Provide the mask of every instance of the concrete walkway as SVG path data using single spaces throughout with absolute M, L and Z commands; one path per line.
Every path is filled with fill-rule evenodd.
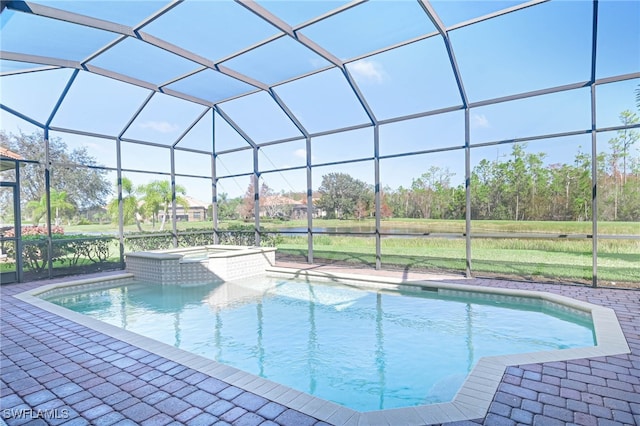
M 11 296 L 33 288 L 65 279 L 1 286 L 0 418 L 9 425 L 180 425 L 285 425 L 298 426 L 326 424 L 314 418 L 159 356 L 29 305 Z M 459 277 L 413 274 L 406 279 L 432 279 L 491 287 L 504 287 L 548 291 L 612 308 L 616 312 L 632 352 L 627 355 L 508 367 L 485 419 L 455 423 L 460 426 L 481 424 L 492 425 L 640 425 L 640 290 L 594 289 L 582 287 L 478 279 L 464 280 Z M 402 272 L 348 270 L 350 272 L 402 277 Z M 277 266 L 309 268 L 309 265 L 281 264 Z M 347 271 L 343 268 L 316 267 L 314 269 Z

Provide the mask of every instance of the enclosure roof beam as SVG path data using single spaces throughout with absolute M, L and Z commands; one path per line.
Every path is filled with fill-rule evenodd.
M 67 68 L 82 69 L 80 61 L 74 61 L 57 58 L 15 52 L 0 50 L 0 58 L 5 60 L 38 64 L 48 66 L 53 66 Z
M 63 91 L 59 97 L 46 123 L 46 126 L 48 129 L 60 107 L 64 99 L 68 93 L 79 72 L 76 68 L 71 76 L 68 81 Z
M 55 66 L 43 66 L 39 67 L 27 69 L 17 70 L 10 70 L 2 72 L 0 72 L 0 77 L 15 75 L 20 75 L 24 74 L 33 73 L 52 70 L 60 69 L 63 67 Z
M 214 110 L 245 140 L 252 148 L 257 149 L 258 147 L 251 137 L 238 126 L 237 123 L 222 110 L 219 105 L 215 105 Z
M 372 110 L 367 103 L 359 89 L 346 69 L 344 62 L 328 51 L 298 31 L 298 29 L 294 29 L 288 24 L 254 1 L 244 0 L 236 0 L 237 3 L 243 6 L 267 22 L 284 32 L 292 38 L 297 41 L 340 69 L 349 85 L 372 123 L 373 125 L 377 122 Z M 360 2 L 349 5 L 352 7 Z
M 155 94 L 155 92 L 150 92 L 146 99 L 143 102 L 138 109 L 132 116 L 130 119 L 123 128 L 122 130 L 117 137 L 118 140 L 121 140 L 123 136 L 137 118 L 142 111 L 147 105 L 151 100 Z
M 468 107 L 472 108 L 494 104 L 516 100 L 548 94 L 587 87 L 591 84 L 588 80 L 581 82 L 548 88 L 537 90 L 501 97 L 480 101 L 470 103 Z
M 272 98 L 281 109 L 293 123 L 302 134 L 305 138 L 309 137 L 309 133 L 302 123 L 298 119 L 291 111 L 285 103 L 275 92 L 271 87 L 268 92 Z
M 551 0 L 532 0 L 527 2 L 503 9 L 475 18 L 466 21 L 447 27 L 447 31 L 450 31 L 461 28 L 504 15 L 521 10 L 540 4 L 545 3 Z
M 453 49 L 449 35 L 445 26 L 431 4 L 428 0 L 418 0 L 420 5 L 440 34 L 444 40 L 445 46 L 456 82 L 464 107 L 466 108 L 469 104 L 467 95 L 464 86 L 459 68 L 454 54 Z
M 219 68 L 218 64 L 201 56 L 143 32 L 138 29 L 161 16 L 182 2 L 174 2 L 141 23 L 134 28 L 119 24 L 90 17 L 83 15 L 33 3 L 21 1 L 10 1 L 7 6 L 11 9 L 22 12 L 81 25 L 139 39 L 154 46 L 222 73 L 263 90 L 267 89 L 266 85 L 248 77 L 223 67 Z M 88 57 L 81 65 L 107 51 L 125 38 L 121 38 L 110 43 Z M 146 85 L 152 84 L 147 82 Z
M 183 133 L 177 138 L 176 142 L 171 145 L 174 149 L 182 140 L 200 121 L 212 108 L 210 107 L 204 110 L 191 124 L 191 125 L 187 127 Z
M 135 34 L 132 28 L 124 25 L 87 16 L 27 1 L 10 1 L 6 6 L 10 9 L 35 15 L 81 25 L 92 28 L 110 32 L 135 37 Z
M 43 124 L 34 119 L 19 112 L 1 103 L 0 104 L 0 109 L 1 109 L 13 115 L 22 119 L 23 120 L 28 122 L 33 125 L 42 129 L 46 128 L 45 124 Z
M 338 58 L 302 34 L 298 33 L 288 24 L 254 1 L 240 0 L 236 0 L 236 2 L 288 35 L 336 66 L 341 67 L 344 63 Z

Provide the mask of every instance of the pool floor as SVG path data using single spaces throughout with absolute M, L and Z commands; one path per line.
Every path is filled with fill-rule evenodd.
M 3 286 L 0 290 L 2 298 L 1 383 L 3 419 L 8 424 L 23 424 L 27 415 L 58 417 L 48 423 L 91 424 L 139 424 L 146 422 L 157 424 L 212 424 L 219 421 L 271 425 L 322 425 L 327 423 L 271 400 L 260 389 L 248 392 L 173 361 L 18 300 L 13 295 L 54 282 L 50 281 Z M 485 417 L 476 421 L 482 424 L 494 424 L 504 421 L 547 424 L 617 422 L 621 424 L 640 424 L 640 291 L 597 289 L 579 287 L 483 280 L 466 280 L 465 284 L 538 290 L 560 294 L 614 308 L 631 349 L 630 354 L 508 367 Z
M 137 281 L 109 287 L 57 290 L 52 294 L 41 294 L 40 298 L 90 317 L 318 397 L 362 412 L 423 405 L 452 401 L 470 372 L 482 357 L 595 346 L 592 317 L 584 312 L 568 312 L 559 306 L 546 305 L 539 299 L 484 295 L 466 292 L 452 293 L 416 289 L 405 292 L 359 288 L 332 283 L 260 276 L 231 282 L 184 286 L 154 284 Z

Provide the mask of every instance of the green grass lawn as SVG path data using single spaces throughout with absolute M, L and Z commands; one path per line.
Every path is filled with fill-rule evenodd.
M 592 234 L 591 222 L 548 221 L 501 221 L 475 220 L 472 223 L 472 233 L 526 232 L 535 233 L 568 234 Z M 465 220 L 389 219 L 381 220 L 382 229 L 409 227 L 417 232 L 446 233 L 465 233 Z M 606 235 L 640 235 L 640 222 L 598 222 L 598 233 Z M 314 219 L 314 226 L 323 227 L 349 228 L 366 226 L 375 227 L 375 219 L 353 220 L 323 219 Z M 64 225 L 65 233 L 108 233 L 115 234 L 119 231 L 117 224 L 92 224 L 88 225 Z M 307 220 L 293 220 L 289 221 L 262 221 L 261 226 L 267 230 L 273 230 L 291 228 L 307 228 Z M 212 222 L 208 221 L 199 222 L 178 222 L 177 226 L 178 230 L 193 229 L 212 229 Z M 254 222 L 232 221 L 220 221 L 219 226 L 222 230 L 230 225 L 252 225 Z M 159 231 L 159 223 L 154 227 L 149 223 L 142 224 L 143 232 Z M 125 232 L 139 232 L 135 224 L 125 225 Z M 165 224 L 165 231 L 171 231 L 171 224 Z
M 481 239 L 472 241 L 472 270 L 475 275 L 485 275 L 590 283 L 592 278 L 592 240 Z M 465 272 L 465 256 L 466 248 L 464 239 L 421 238 L 384 238 L 381 243 L 382 263 L 384 267 Z M 640 240 L 607 240 L 600 242 L 598 262 L 599 280 L 605 283 L 640 283 Z M 314 239 L 314 261 L 344 262 L 363 265 L 375 265 L 375 240 L 371 238 L 323 235 Z M 306 258 L 307 245 L 305 237 L 285 237 L 278 247 L 280 254 Z
M 472 221 L 472 272 L 477 275 L 492 275 L 590 283 L 592 277 L 592 239 L 473 238 L 473 234 L 527 233 L 546 234 L 591 234 L 591 222 L 498 221 Z M 384 237 L 381 243 L 382 267 L 405 268 L 420 270 L 442 270 L 465 272 L 465 238 L 408 238 Z M 598 270 L 600 283 L 640 283 L 640 240 L 600 239 L 598 250 Z M 375 239 L 371 237 L 361 237 L 340 235 L 314 235 L 314 260 L 345 262 L 356 264 L 375 265 Z M 382 229 L 411 227 L 412 232 L 463 234 L 465 221 L 452 220 L 390 219 L 382 221 Z M 278 245 L 279 254 L 305 259 L 307 254 L 306 234 L 298 237 L 280 237 Z M 640 235 L 640 224 L 629 222 L 600 222 L 597 232 L 601 235 Z M 321 227 L 350 228 L 375 225 L 375 220 L 329 220 L 319 219 L 314 221 L 314 226 Z M 104 232 L 117 234 L 117 225 L 92 225 L 65 226 L 65 233 L 99 234 Z M 266 231 L 298 227 L 307 228 L 307 220 L 290 221 L 265 221 L 261 223 Z M 188 229 L 211 229 L 211 222 L 179 222 L 178 231 Z M 241 221 L 224 221 L 219 224 L 221 229 L 237 224 L 252 225 Z M 137 232 L 136 225 L 126 225 L 125 232 Z M 145 231 L 153 231 L 151 224 L 144 224 Z

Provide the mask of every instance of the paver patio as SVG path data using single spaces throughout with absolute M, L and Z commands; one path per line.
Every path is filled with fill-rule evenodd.
M 18 300 L 12 295 L 70 278 L 1 286 L 1 312 L 0 407 L 3 421 L 10 425 L 215 425 L 322 425 L 326 423 L 263 397 L 227 384 L 222 381 Z M 493 425 L 640 425 L 640 291 L 479 279 L 465 280 L 463 284 L 547 291 L 609 307 L 615 310 L 632 353 L 624 355 L 508 367 L 485 419 L 454 423 L 459 426 L 480 424 Z M 401 276 L 401 272 L 362 270 L 367 274 Z M 411 274 L 410 279 L 429 278 L 418 274 Z M 305 269 L 310 265 L 294 265 Z

